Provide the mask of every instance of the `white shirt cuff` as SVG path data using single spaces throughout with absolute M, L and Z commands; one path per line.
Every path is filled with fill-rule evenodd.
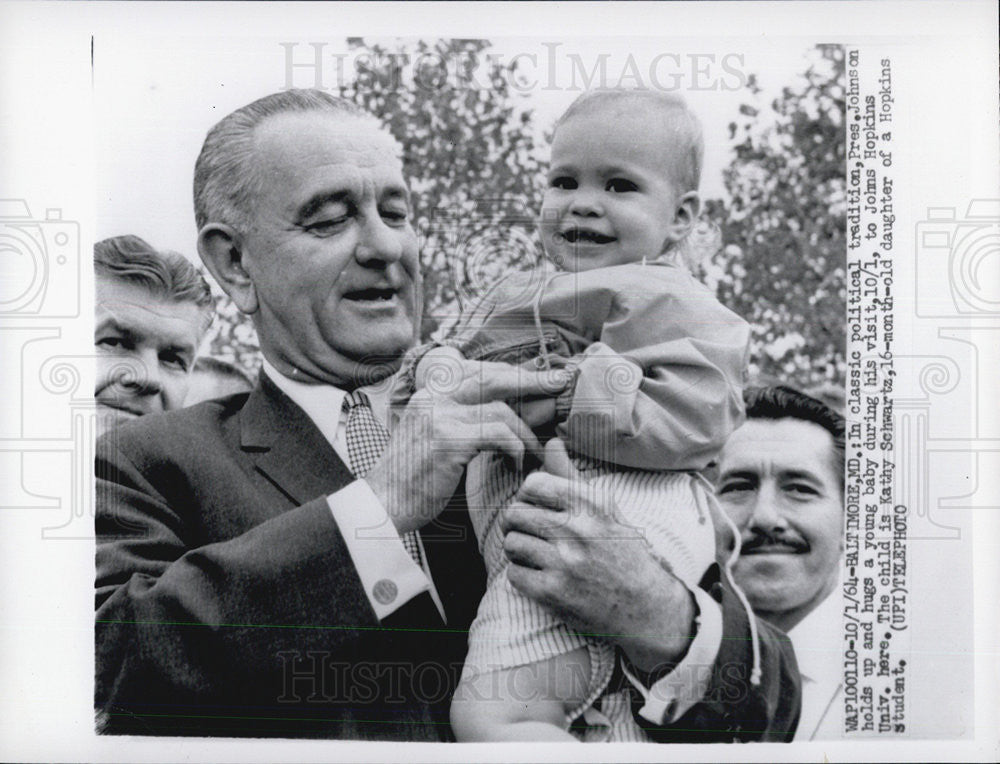
M 713 668 L 721 643 L 723 627 L 721 607 L 708 593 L 697 587 L 691 590 L 699 612 L 696 618 L 697 631 L 684 657 L 667 676 L 660 679 L 650 688 L 646 688 L 629 670 L 624 661 L 622 667 L 624 674 L 643 696 L 644 703 L 639 712 L 645 719 L 658 726 L 673 723 L 704 697 L 710 685 Z
M 377 617 L 382 620 L 417 595 L 431 589 L 429 578 L 407 553 L 400 536 L 381 503 L 365 480 L 355 480 L 351 484 L 327 497 L 327 502 L 340 531 L 369 601 Z

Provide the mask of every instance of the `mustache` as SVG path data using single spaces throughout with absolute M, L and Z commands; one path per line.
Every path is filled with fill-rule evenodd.
M 771 533 L 757 529 L 752 529 L 749 536 L 744 536 L 741 545 L 741 553 L 751 552 L 762 547 L 784 546 L 796 552 L 805 552 L 809 551 L 809 546 L 804 540 L 781 533 Z

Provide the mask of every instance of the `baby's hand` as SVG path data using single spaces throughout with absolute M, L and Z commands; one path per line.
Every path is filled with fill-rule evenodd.
M 556 401 L 554 397 L 522 400 L 516 408 L 516 410 L 522 420 L 534 430 L 554 422 L 556 415 Z

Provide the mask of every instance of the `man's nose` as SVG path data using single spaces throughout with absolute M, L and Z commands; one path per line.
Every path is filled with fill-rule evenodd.
M 769 531 L 776 528 L 783 528 L 786 524 L 785 519 L 780 507 L 780 496 L 772 487 L 764 486 L 756 492 L 748 527 Z
M 114 385 L 123 391 L 132 395 L 158 395 L 162 389 L 162 382 L 158 355 L 155 351 L 130 353 L 126 358 L 122 358 L 120 363 L 116 363 L 112 371 Z
M 381 261 L 388 264 L 400 260 L 403 253 L 403 242 L 399 230 L 390 226 L 377 214 L 367 219 L 361 229 L 356 250 L 356 259 L 362 263 L 370 263 Z

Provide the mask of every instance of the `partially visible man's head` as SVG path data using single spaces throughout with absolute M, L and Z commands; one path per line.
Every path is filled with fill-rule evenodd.
M 209 132 L 196 165 L 194 191 L 200 255 L 208 268 L 242 311 L 252 315 L 265 357 L 281 372 L 299 379 L 351 387 L 391 373 L 416 336 L 419 309 L 419 271 L 416 236 L 410 222 L 409 193 L 403 178 L 399 146 L 374 118 L 348 102 L 316 90 L 290 90 L 267 96 L 227 116 Z
M 825 404 L 789 387 L 750 388 L 746 393 L 747 421 L 730 438 L 720 454 L 717 493 L 720 503 L 742 533 L 742 549 L 733 574 L 756 611 L 784 629 L 790 629 L 831 593 L 836 585 L 843 546 L 844 419 Z
M 110 238 L 97 243 L 94 252 L 95 284 L 95 347 L 97 351 L 95 397 L 98 407 L 98 429 L 99 433 L 125 420 L 181 407 L 187 392 L 189 377 L 200 342 L 212 319 L 213 299 L 208 285 L 192 264 L 179 254 L 158 251 L 139 237 L 129 235 Z

